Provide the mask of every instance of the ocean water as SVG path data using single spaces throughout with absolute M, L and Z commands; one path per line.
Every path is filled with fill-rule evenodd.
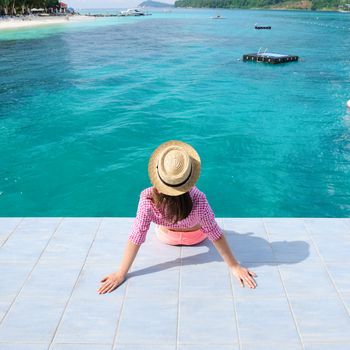
M 0 216 L 135 216 L 139 192 L 150 185 L 147 172 L 147 162 L 152 152 L 160 143 L 172 139 L 184 140 L 196 148 L 202 159 L 202 173 L 197 185 L 204 191 L 217 217 L 347 217 L 350 213 L 350 114 L 345 105 L 350 96 L 350 15 L 341 13 L 223 10 L 175 10 L 171 12 L 155 12 L 146 18 L 108 18 L 25 30 L 0 32 Z M 301 62 L 275 66 L 256 63 L 245 63 L 240 60 L 244 53 L 255 52 L 262 47 L 274 52 L 295 54 L 301 56 Z M 257 31 L 253 29 L 255 23 L 272 25 L 272 31 Z M 210 17 L 219 13 L 227 19 L 214 21 Z

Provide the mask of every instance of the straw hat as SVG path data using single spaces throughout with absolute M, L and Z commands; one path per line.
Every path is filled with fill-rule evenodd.
M 148 171 L 151 182 L 158 191 L 164 194 L 172 196 L 178 196 L 190 190 L 194 186 L 200 175 L 200 157 L 193 147 L 181 141 L 171 140 L 160 145 L 153 153 L 150 158 L 148 165 Z

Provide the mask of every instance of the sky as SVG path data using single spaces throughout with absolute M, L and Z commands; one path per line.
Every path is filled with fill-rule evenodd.
M 68 0 L 64 2 L 68 3 L 69 7 L 78 8 L 76 9 L 91 8 L 128 8 L 137 6 L 139 4 L 145 0 Z M 156 0 L 161 2 L 173 4 L 176 0 Z

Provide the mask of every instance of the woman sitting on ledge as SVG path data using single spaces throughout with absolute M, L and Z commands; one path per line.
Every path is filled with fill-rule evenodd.
M 256 274 L 241 266 L 234 257 L 221 230 L 216 221 L 212 210 L 204 193 L 194 186 L 200 175 L 200 158 L 197 152 L 188 144 L 178 141 L 169 141 L 156 148 L 149 161 L 148 168 L 150 179 L 154 187 L 149 187 L 141 192 L 136 217 L 119 270 L 106 276 L 101 280 L 102 284 L 98 290 L 99 294 L 110 292 L 123 283 L 141 245 L 145 240 L 151 222 L 156 223 L 156 232 L 159 240 L 169 245 L 195 245 L 207 238 L 212 242 L 242 287 L 246 284 L 251 288 L 255 288 L 256 284 L 253 278 Z

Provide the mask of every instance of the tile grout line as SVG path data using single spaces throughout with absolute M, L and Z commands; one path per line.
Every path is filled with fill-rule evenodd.
M 125 301 L 127 297 L 127 295 L 129 284 L 129 279 L 127 278 L 126 282 L 125 280 L 126 285 L 125 290 L 123 296 L 122 302 L 118 319 L 114 334 L 113 339 L 111 346 L 111 350 L 113 350 L 116 346 L 118 344 L 117 341 L 119 330 L 120 323 L 124 309 Z M 130 266 L 130 270 L 134 270 L 133 269 L 135 265 Z M 135 258 L 136 260 L 136 257 Z
M 349 342 L 342 340 L 343 341 L 329 340 L 308 340 L 307 343 L 316 344 L 325 344 L 348 345 Z M 198 342 L 185 342 L 180 345 L 213 345 L 215 346 L 220 345 L 226 346 L 238 345 L 236 344 L 222 342 L 218 343 Z M 92 342 L 94 343 L 86 342 L 87 343 L 81 342 L 66 342 L 65 341 L 54 343 L 57 344 L 82 345 L 101 345 L 106 347 L 111 345 L 111 343 L 100 343 Z M 18 341 L 12 342 L 0 341 L 0 345 L 3 344 L 16 345 L 14 344 L 23 345 L 47 345 L 47 342 L 22 342 Z M 164 346 L 170 345 L 167 343 L 148 342 L 143 344 L 147 345 Z M 126 345 L 130 346 L 131 345 L 140 346 L 140 343 L 126 342 L 117 343 L 121 345 Z M 243 344 L 252 344 L 256 345 L 257 344 L 261 345 L 261 341 L 248 341 Z M 264 342 L 264 345 L 276 345 L 276 343 L 272 341 L 267 341 L 269 342 Z
M 16 345 L 14 344 L 23 345 L 48 345 L 48 343 L 43 341 L 35 341 L 37 342 L 31 341 L 30 342 L 24 341 L 22 342 L 18 341 L 14 341 L 8 342 L 4 341 L 0 341 L 0 345 L 3 344 Z M 79 345 L 98 345 L 107 346 L 111 344 L 109 343 L 94 343 L 86 342 L 88 343 L 78 342 L 75 343 L 71 342 L 59 342 L 54 344 L 60 344 Z
M 180 298 L 181 284 L 181 280 L 182 262 L 182 246 L 180 246 L 180 260 L 179 275 L 178 296 L 177 315 L 176 335 L 176 348 L 174 349 L 178 350 L 179 348 L 179 344 L 180 324 Z
M 297 331 L 302 348 L 303 349 L 305 350 L 305 345 L 304 345 L 300 330 L 295 316 L 293 310 L 290 299 L 289 298 L 288 293 L 283 280 L 281 272 L 279 266 L 278 260 L 276 259 L 277 264 L 276 265 L 280 278 L 286 297 L 291 314 Z M 261 220 L 263 224 L 268 240 L 268 242 L 271 248 L 273 254 L 275 258 L 276 258 L 274 250 L 272 248 L 271 242 L 270 240 L 269 231 L 266 224 L 264 219 L 262 218 Z
M 326 272 L 338 295 L 338 297 L 350 318 L 350 309 L 348 310 L 347 306 L 344 300 L 343 299 L 342 294 L 339 290 L 328 268 L 324 259 L 319 250 L 317 245 L 312 236 L 311 231 L 310 232 L 306 222 L 304 222 L 304 226 L 308 233 L 310 234 L 312 242 L 314 246 L 322 264 L 325 269 Z M 347 228 L 345 224 L 344 223 L 346 229 Z
M 0 327 L 3 322 L 9 313 L 13 306 L 17 300 L 26 283 L 31 276 L 34 270 L 39 262 L 41 257 L 55 234 L 62 223 L 64 219 L 63 216 L 58 223 L 52 234 L 45 245 L 40 254 L 29 273 L 27 275 L 21 287 L 18 292 L 0 321 Z M 21 223 L 24 220 L 22 219 Z
M 14 233 L 24 220 L 24 217 L 22 217 L 12 230 L 7 237 L 1 244 L 0 248 L 2 248 L 9 239 Z
M 231 271 L 229 270 L 230 288 L 231 288 L 233 305 L 235 317 L 235 323 L 237 334 L 238 342 L 238 346 L 240 350 L 242 347 L 239 330 L 238 319 L 238 315 L 237 310 L 236 299 L 233 290 L 233 284 L 231 275 Z
M 126 283 L 125 291 L 124 292 L 121 306 L 120 311 L 115 330 L 111 347 L 111 350 L 113 350 L 117 344 L 117 340 L 119 331 L 120 321 L 121 320 L 124 309 L 125 302 L 129 285 L 129 280 L 127 280 Z
M 71 297 L 78 282 L 82 273 L 82 271 L 85 266 L 87 259 L 88 256 L 92 246 L 99 231 L 100 230 L 103 219 L 102 217 L 99 222 L 98 226 L 94 235 L 91 243 L 88 249 L 82 266 L 80 270 L 76 280 L 70 294 L 69 295 L 64 307 L 60 318 L 58 322 L 47 350 L 50 350 L 57 333 L 58 330 L 61 323 L 66 310 L 71 298 Z
M 238 342 L 238 346 L 239 350 L 243 349 L 242 348 L 242 347 L 239 330 L 238 320 L 238 316 L 237 309 L 236 300 L 234 292 L 232 277 L 231 275 L 232 273 L 229 267 L 227 266 L 229 280 L 232 297 L 234 311 L 235 317 L 235 323 L 237 334 Z M 226 227 L 225 223 L 223 223 L 223 227 L 224 227 L 222 230 L 224 235 L 226 240 Z M 241 262 L 237 259 L 239 263 Z
M 194 299 L 198 298 L 209 299 L 214 299 L 218 297 L 216 296 L 212 296 L 197 294 L 192 294 L 194 295 L 186 296 L 186 299 Z M 248 302 L 249 301 L 254 300 L 254 296 L 236 296 L 236 299 Z M 259 296 L 259 300 L 267 300 L 265 301 L 272 300 L 278 298 L 282 298 L 285 296 L 281 295 L 283 296 L 275 296 L 271 297 L 267 296 Z M 302 294 L 292 294 L 292 298 L 297 297 L 299 297 L 298 298 L 302 296 L 304 300 L 310 300 L 314 298 L 316 296 L 309 295 L 311 296 L 305 296 Z M 159 299 L 159 296 L 154 296 L 146 295 L 147 299 L 152 300 Z M 220 299 L 228 300 L 232 300 L 232 296 L 228 296 L 222 295 L 224 296 L 220 296 Z M 138 296 L 130 296 L 127 298 L 132 299 L 137 299 L 141 298 L 137 295 Z M 345 296 L 350 296 L 350 293 Z M 277 263 L 273 266 L 276 267 Z M 177 297 L 174 298 L 177 299 Z

